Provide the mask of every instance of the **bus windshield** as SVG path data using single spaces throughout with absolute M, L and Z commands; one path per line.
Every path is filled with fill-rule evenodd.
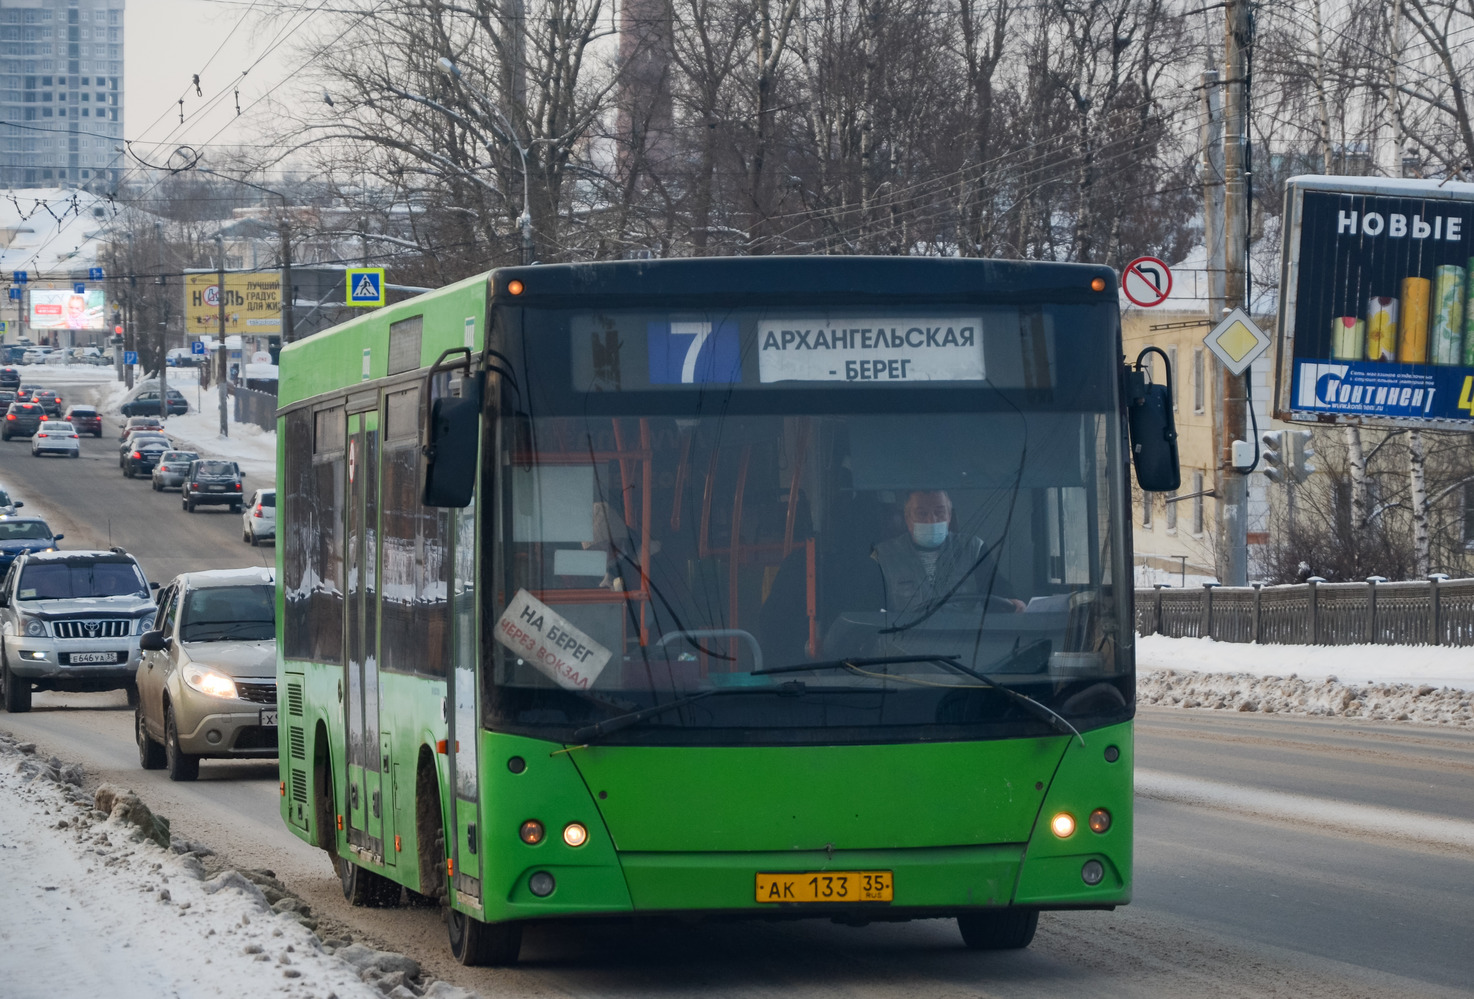
M 1017 736 L 1096 726 L 1130 717 L 1133 685 L 1130 658 L 1117 647 L 1126 633 L 1122 539 L 1113 532 L 1122 459 L 1111 391 L 1053 392 L 1048 375 L 1027 376 L 1017 354 L 989 358 L 993 372 L 1013 372 L 1016 396 L 980 377 L 983 363 L 957 374 L 955 350 L 929 388 L 900 377 L 904 351 L 886 362 L 900 384 L 866 394 L 850 385 L 794 386 L 765 379 L 755 357 L 766 331 L 762 318 L 732 322 L 741 333 L 720 390 L 690 384 L 676 397 L 642 377 L 658 367 L 646 345 L 620 336 L 615 350 L 579 356 L 586 335 L 575 315 L 548 342 L 572 345 L 562 378 L 546 374 L 526 409 L 504 418 L 498 453 L 500 497 L 496 606 L 486 608 L 497 643 L 486 707 L 488 725 L 556 738 L 658 744 L 822 743 Z M 783 381 L 829 381 L 826 360 L 767 362 Z M 606 734 L 599 723 L 638 715 Z M 709 361 L 697 352 L 687 374 Z M 742 380 L 752 391 L 736 406 Z

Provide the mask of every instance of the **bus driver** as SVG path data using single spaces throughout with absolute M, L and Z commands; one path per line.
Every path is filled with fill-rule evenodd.
M 1005 595 L 1010 589 L 996 570 L 996 562 L 984 550 L 984 543 L 978 537 L 962 538 L 952 533 L 952 503 L 946 491 L 920 490 L 910 492 L 902 511 L 907 532 L 875 545 L 870 556 L 880 567 L 889 614 L 926 615 L 940 602 L 956 601 L 971 602 L 986 592 L 989 605 L 998 611 L 1021 612 L 1026 604 Z

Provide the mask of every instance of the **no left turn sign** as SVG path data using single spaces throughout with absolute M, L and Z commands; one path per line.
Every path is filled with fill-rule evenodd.
M 1158 258 L 1145 256 L 1134 259 L 1128 264 L 1122 274 L 1121 283 L 1123 292 L 1132 303 L 1141 307 L 1153 307 L 1163 303 L 1171 292 L 1172 276 L 1168 265 Z

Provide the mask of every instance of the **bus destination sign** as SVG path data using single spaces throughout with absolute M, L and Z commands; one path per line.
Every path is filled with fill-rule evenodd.
M 757 330 L 760 381 L 764 384 L 791 381 L 899 382 L 912 381 L 982 381 L 984 374 L 980 317 L 886 318 L 882 320 L 856 316 L 797 319 L 762 319 Z

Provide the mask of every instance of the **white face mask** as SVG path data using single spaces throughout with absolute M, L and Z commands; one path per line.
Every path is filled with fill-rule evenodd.
M 920 547 L 929 549 L 938 547 L 944 543 L 947 537 L 949 525 L 945 522 L 929 523 L 916 522 L 912 524 L 911 531 L 914 543 Z

